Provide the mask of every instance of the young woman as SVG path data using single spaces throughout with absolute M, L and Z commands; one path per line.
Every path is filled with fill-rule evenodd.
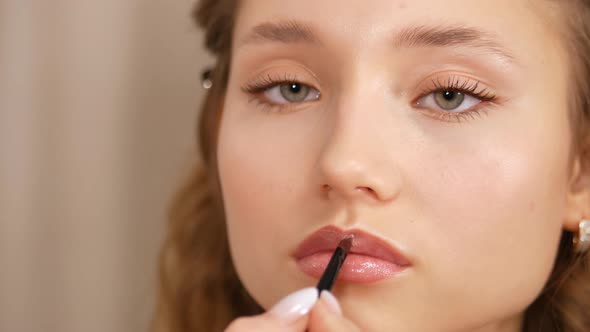
M 401 331 L 533 332 L 542 331 L 589 332 L 590 326 L 589 214 L 590 210 L 590 1 L 584 0 L 362 0 L 241 0 L 206 0 L 199 3 L 194 17 L 206 33 L 206 45 L 218 58 L 206 85 L 209 92 L 200 117 L 199 140 L 203 161 L 175 201 L 161 258 L 161 287 L 155 327 L 163 331 Z M 319 300 L 314 286 L 339 238 L 354 234 L 353 248 L 331 293 L 323 292 Z

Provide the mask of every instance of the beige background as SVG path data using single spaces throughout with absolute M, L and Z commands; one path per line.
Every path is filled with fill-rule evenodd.
M 200 48 L 201 37 L 189 18 L 193 0 L 0 0 L 0 331 L 97 331 L 145 331 L 154 303 L 155 259 L 162 233 L 166 205 L 175 186 L 186 173 L 194 156 L 193 129 L 201 93 L 199 79 L 201 68 L 212 62 Z

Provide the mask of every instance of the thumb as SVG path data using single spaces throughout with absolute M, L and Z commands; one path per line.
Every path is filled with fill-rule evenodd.
M 225 332 L 259 331 L 262 332 L 280 331 L 293 332 L 301 332 L 305 331 L 309 319 L 308 314 L 318 299 L 318 289 L 310 287 L 291 293 L 276 304 L 266 313 L 256 316 L 242 317 L 235 320 L 228 326 Z
M 344 332 L 360 332 L 360 328 L 353 323 L 353 322 L 342 316 L 342 310 L 336 298 L 328 291 L 322 291 L 320 298 L 320 300 L 314 307 L 311 313 L 309 321 L 309 332 L 327 332 L 331 331 Z

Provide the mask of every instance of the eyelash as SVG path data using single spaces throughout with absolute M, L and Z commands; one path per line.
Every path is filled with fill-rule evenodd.
M 465 120 L 473 119 L 487 113 L 483 106 L 494 102 L 497 98 L 497 96 L 484 87 L 480 88 L 480 82 L 476 80 L 455 76 L 449 76 L 444 84 L 440 78 L 432 79 L 430 87 L 422 90 L 419 97 L 414 100 L 411 104 L 416 105 L 418 100 L 430 94 L 445 91 L 451 91 L 460 92 L 474 97 L 482 101 L 475 108 L 460 112 L 449 112 L 435 111 L 418 107 L 422 111 L 428 114 L 427 115 L 446 122 L 461 122 Z M 278 76 L 274 77 L 269 74 L 248 83 L 241 89 L 250 96 L 249 102 L 257 102 L 264 112 L 287 112 L 293 107 L 300 103 L 275 104 L 267 101 L 260 97 L 259 95 L 269 89 L 284 84 L 291 84 L 295 83 L 305 85 L 305 83 L 299 81 L 295 75 L 291 76 L 286 72 L 282 77 Z

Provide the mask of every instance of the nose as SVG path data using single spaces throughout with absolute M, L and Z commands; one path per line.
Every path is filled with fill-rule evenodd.
M 369 114 L 367 108 L 346 109 L 340 108 L 330 113 L 330 130 L 325 133 L 325 143 L 319 157 L 318 163 L 321 176 L 321 191 L 331 199 L 342 199 L 348 202 L 383 203 L 392 201 L 400 194 L 402 183 L 402 175 L 396 159 L 395 148 L 392 135 L 386 133 L 393 129 L 388 125 L 393 120 L 384 112 L 376 109 Z

